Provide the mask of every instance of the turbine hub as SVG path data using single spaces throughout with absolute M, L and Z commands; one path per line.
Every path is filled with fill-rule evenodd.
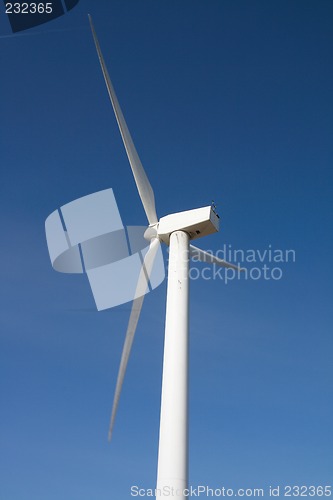
M 154 238 L 158 237 L 158 223 L 156 223 L 152 225 L 149 225 L 144 234 L 144 238 L 149 241 L 150 241 Z

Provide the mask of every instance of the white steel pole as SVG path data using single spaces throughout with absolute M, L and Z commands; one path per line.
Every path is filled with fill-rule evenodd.
M 159 443 L 157 485 L 156 498 L 160 499 L 165 497 L 185 500 L 184 490 L 188 487 L 188 339 L 189 279 L 189 235 L 183 231 L 175 231 L 170 237 L 168 278 L 163 369 Z

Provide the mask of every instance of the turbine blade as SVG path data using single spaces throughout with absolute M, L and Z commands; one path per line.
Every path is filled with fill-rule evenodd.
M 140 160 L 127 126 L 112 84 L 100 47 L 91 16 L 88 15 L 92 33 L 98 56 L 105 81 L 109 95 L 119 128 L 135 181 L 149 224 L 155 224 L 158 220 L 156 212 L 154 194 L 151 186 Z
M 194 258 L 199 261 L 217 265 L 222 267 L 236 269 L 234 270 L 240 271 L 244 271 L 244 269 L 239 267 L 236 265 L 229 263 L 223 259 L 222 259 L 196 247 L 192 245 L 190 245 L 190 254 L 191 258 Z
M 114 397 L 109 429 L 108 439 L 111 440 L 113 428 L 121 391 L 129 357 L 134 338 L 134 336 L 142 307 L 148 282 L 152 271 L 154 262 L 160 243 L 159 239 L 155 238 L 151 241 L 150 247 L 145 256 L 142 268 L 140 272 L 135 295 L 135 298 L 133 302 L 130 316 L 125 338 L 118 375 Z

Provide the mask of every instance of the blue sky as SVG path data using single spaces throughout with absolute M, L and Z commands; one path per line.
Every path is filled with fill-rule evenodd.
M 198 280 L 191 282 L 190 349 L 190 484 L 199 485 L 266 488 L 270 485 L 332 484 L 332 374 L 332 145 L 333 119 L 332 100 L 333 4 L 329 1 L 174 1 L 82 0 L 69 14 L 24 34 L 1 38 L 1 260 L 1 437 L 0 498 L 6 500 L 98 500 L 130 498 L 130 486 L 155 487 L 166 283 L 146 297 L 127 373 L 111 446 L 107 441 L 108 422 L 130 305 L 97 313 L 86 277 L 54 273 L 49 261 L 44 232 L 44 220 L 55 208 L 86 194 L 113 187 L 125 225 L 145 225 L 145 219 L 104 84 L 88 24 L 87 13 L 91 13 L 118 97 L 141 159 L 154 188 L 159 216 L 216 202 L 221 216 L 221 232 L 197 243 L 200 247 L 217 251 L 227 244 L 236 249 L 295 249 L 296 263 L 282 264 L 282 280 Z M 8 20 L 0 15 L 1 36 L 9 33 Z

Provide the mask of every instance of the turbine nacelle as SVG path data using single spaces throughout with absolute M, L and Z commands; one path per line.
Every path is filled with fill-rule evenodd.
M 161 218 L 157 227 L 157 234 L 160 240 L 169 245 L 170 235 L 176 231 L 183 231 L 187 233 L 191 240 L 212 234 L 219 231 L 219 217 L 213 210 L 212 205 L 204 207 L 171 214 Z

